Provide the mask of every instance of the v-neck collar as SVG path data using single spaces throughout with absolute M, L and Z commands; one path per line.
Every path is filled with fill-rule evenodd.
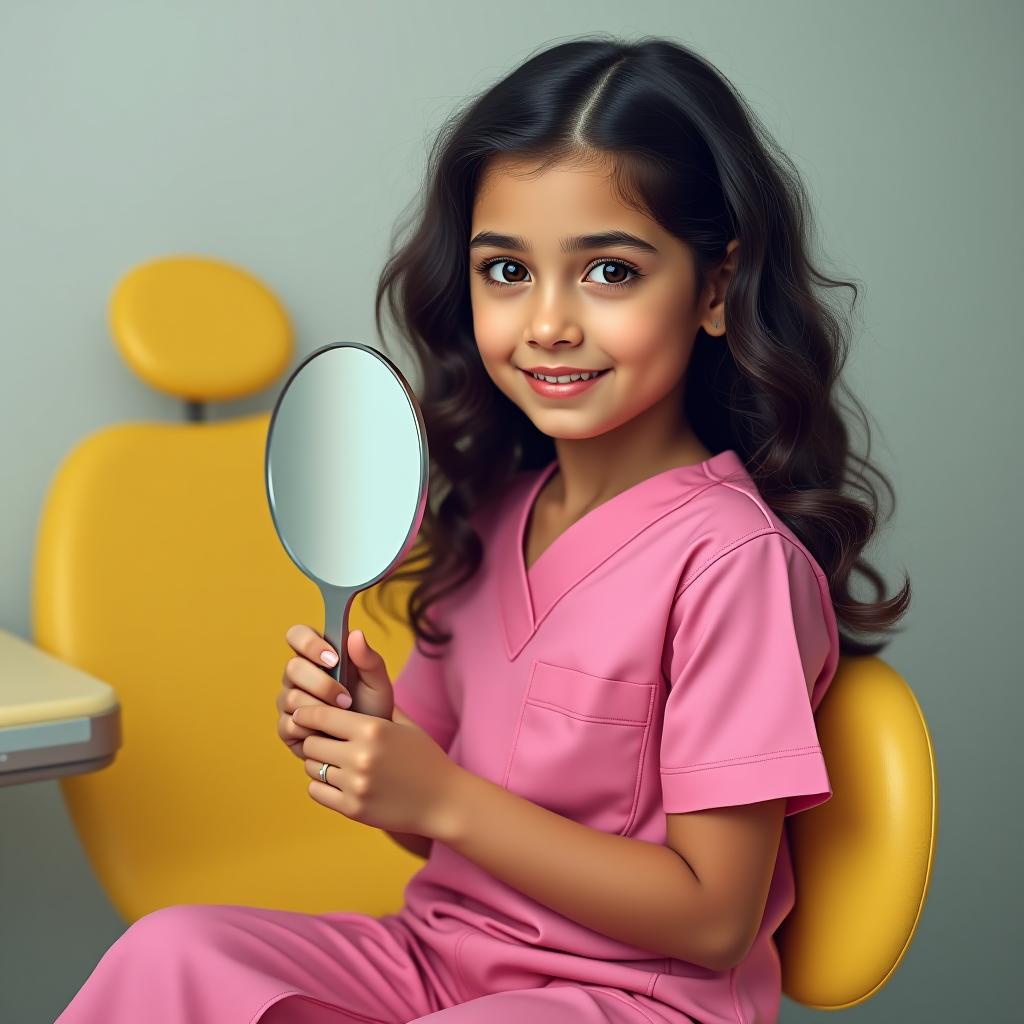
M 667 469 L 640 481 L 585 513 L 553 540 L 528 570 L 525 565 L 524 542 L 527 523 L 541 489 L 558 469 L 558 458 L 522 481 L 509 497 L 512 507 L 503 520 L 496 539 L 496 577 L 507 651 L 510 660 L 517 656 L 555 604 L 587 575 L 651 524 L 674 510 L 705 488 L 726 478 L 740 482 L 749 478 L 744 465 L 736 450 L 729 448 L 700 463 Z

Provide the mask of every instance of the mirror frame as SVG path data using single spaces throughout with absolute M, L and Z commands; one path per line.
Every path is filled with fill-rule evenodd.
M 358 671 L 354 670 L 347 655 L 348 618 L 354 595 L 374 585 L 391 573 L 414 545 L 419 532 L 428 499 L 430 467 L 426 428 L 418 400 L 410 384 L 395 363 L 387 356 L 371 346 L 357 342 L 335 342 L 321 346 L 305 357 L 288 376 L 276 399 L 267 430 L 264 457 L 264 486 L 275 532 L 293 563 L 309 578 L 317 584 L 325 602 L 325 625 L 323 637 L 338 653 L 338 661 L 333 668 L 325 669 L 351 693 L 354 702 Z M 296 377 L 317 357 L 337 348 L 354 348 L 372 355 L 388 369 L 405 394 L 415 422 L 420 458 L 419 498 L 406 535 L 394 557 L 375 577 L 357 586 L 345 587 L 326 582 L 299 559 L 283 534 L 277 516 L 273 495 L 270 457 L 274 428 L 285 396 Z

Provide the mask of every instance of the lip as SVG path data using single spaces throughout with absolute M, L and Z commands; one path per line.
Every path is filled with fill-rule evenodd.
M 598 376 L 585 381 L 581 380 L 562 384 L 553 384 L 537 379 L 528 370 L 521 370 L 532 389 L 540 396 L 550 398 L 568 398 L 573 397 L 595 386 L 613 370 L 610 369 L 600 372 Z
M 562 366 L 554 367 L 534 366 L 532 367 L 520 368 L 527 371 L 541 374 L 549 376 L 555 376 L 582 373 L 603 372 L 596 368 L 585 368 Z

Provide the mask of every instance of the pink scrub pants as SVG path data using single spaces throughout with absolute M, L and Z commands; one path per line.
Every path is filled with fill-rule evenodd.
M 661 1024 L 666 1020 L 648 1000 L 642 1007 L 634 995 L 609 987 L 535 975 L 522 977 L 524 987 L 499 991 L 471 991 L 458 959 L 459 946 L 472 930 L 457 921 L 411 927 L 402 915 L 378 917 L 352 912 L 313 914 L 226 904 L 183 904 L 161 908 L 136 921 L 110 947 L 55 1024 L 290 1024 L 410 1024 L 415 1021 L 439 1024 L 584 1024 Z

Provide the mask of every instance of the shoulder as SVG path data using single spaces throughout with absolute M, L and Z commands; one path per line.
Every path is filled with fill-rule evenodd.
M 812 707 L 818 705 L 836 667 L 840 649 L 837 620 L 827 577 L 814 557 L 786 523 L 768 506 L 751 481 L 749 487 L 712 485 L 693 498 L 694 513 L 688 525 L 696 528 L 688 540 L 669 615 L 663 672 L 671 679 L 673 658 L 685 659 L 692 647 L 728 634 L 729 640 L 715 648 L 719 655 L 728 657 L 730 651 L 748 652 L 745 643 L 757 643 L 760 657 L 768 652 L 800 649 L 802 662 L 824 666 L 812 692 Z
M 718 481 L 705 488 L 686 508 L 689 539 L 676 590 L 676 597 L 724 559 L 734 564 L 749 562 L 753 565 L 767 553 L 780 555 L 793 564 L 795 573 L 813 577 L 820 582 L 826 582 L 825 574 L 811 553 L 789 526 L 767 503 L 749 477 L 735 482 Z

